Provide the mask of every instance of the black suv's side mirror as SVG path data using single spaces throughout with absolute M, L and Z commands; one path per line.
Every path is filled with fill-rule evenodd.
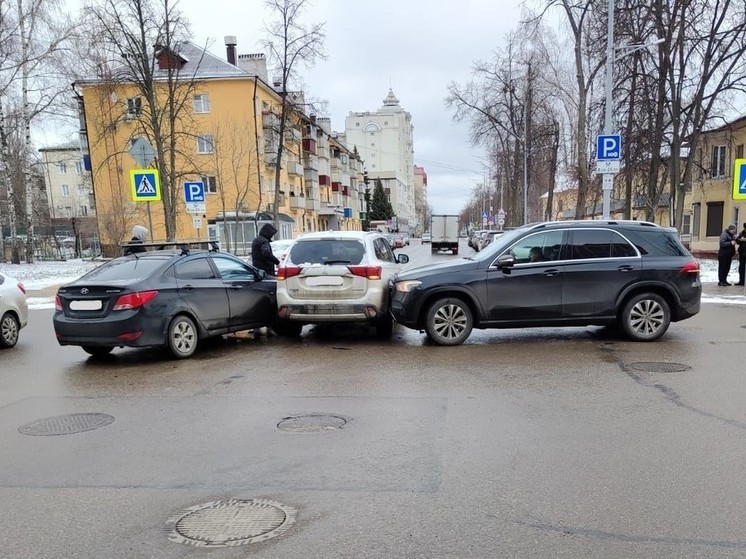
M 405 264 L 409 262 L 409 256 L 405 254 L 400 254 L 396 256 L 396 259 L 397 263 L 401 264 Z
M 496 261 L 497 267 L 502 268 L 510 268 L 514 266 L 516 262 L 516 260 L 514 256 L 510 254 L 502 254 Z

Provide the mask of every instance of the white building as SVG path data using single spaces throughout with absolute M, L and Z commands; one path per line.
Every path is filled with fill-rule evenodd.
M 413 128 L 411 114 L 402 108 L 392 90 L 390 90 L 381 108 L 374 112 L 350 112 L 345 121 L 345 141 L 350 150 L 356 147 L 364 163 L 364 167 L 370 179 L 370 188 L 374 188 L 376 180 L 380 179 L 395 212 L 398 226 L 401 231 L 412 231 L 417 226 L 414 199 Z
M 52 218 L 91 217 L 95 216 L 92 198 L 91 173 L 84 169 L 83 155 L 77 143 L 54 147 L 40 148 L 42 159 L 50 216 Z

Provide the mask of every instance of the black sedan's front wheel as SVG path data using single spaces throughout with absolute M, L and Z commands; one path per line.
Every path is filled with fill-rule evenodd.
M 199 339 L 197 328 L 192 320 L 188 317 L 184 315 L 178 315 L 172 321 L 169 327 L 167 337 L 167 346 L 172 356 L 178 359 L 188 358 L 196 351 Z
M 438 345 L 459 345 L 467 339 L 473 329 L 473 320 L 472 313 L 468 305 L 460 299 L 454 298 L 444 298 L 436 301 L 429 307 L 426 317 L 425 329 L 429 337 Z
M 669 305 L 663 297 L 654 293 L 644 293 L 633 296 L 625 305 L 621 317 L 621 326 L 628 337 L 635 341 L 654 341 L 661 337 L 667 330 L 670 324 L 671 316 Z

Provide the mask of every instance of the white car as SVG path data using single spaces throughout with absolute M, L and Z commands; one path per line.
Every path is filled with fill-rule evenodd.
M 279 268 L 277 278 L 277 292 L 278 322 L 272 327 L 279 335 L 298 336 L 304 324 L 324 323 L 363 322 L 373 325 L 381 338 L 391 336 L 393 323 L 389 311 L 389 281 L 410 258 L 405 254 L 395 255 L 391 245 L 384 235 L 376 232 L 340 231 L 306 233 L 296 240 Z
M 0 349 L 10 348 L 16 345 L 19 337 L 20 330 L 27 325 L 28 319 L 28 310 L 25 289 L 22 283 L 10 277 L 0 273 Z
M 272 241 L 270 244 L 273 254 L 282 263 L 286 257 L 289 249 L 291 245 L 295 242 L 294 239 L 284 239 L 280 240 Z

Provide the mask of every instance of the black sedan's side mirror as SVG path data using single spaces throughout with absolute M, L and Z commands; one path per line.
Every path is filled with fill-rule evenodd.
M 504 254 L 497 258 L 495 263 L 497 267 L 502 268 L 510 268 L 514 266 L 516 262 L 516 260 L 514 256 L 510 254 Z
M 258 268 L 257 273 L 257 281 L 261 281 L 265 279 L 266 277 L 266 272 L 263 270 L 259 270 Z
M 409 256 L 405 254 L 400 254 L 396 256 L 396 259 L 397 263 L 401 264 L 405 264 L 409 262 Z

